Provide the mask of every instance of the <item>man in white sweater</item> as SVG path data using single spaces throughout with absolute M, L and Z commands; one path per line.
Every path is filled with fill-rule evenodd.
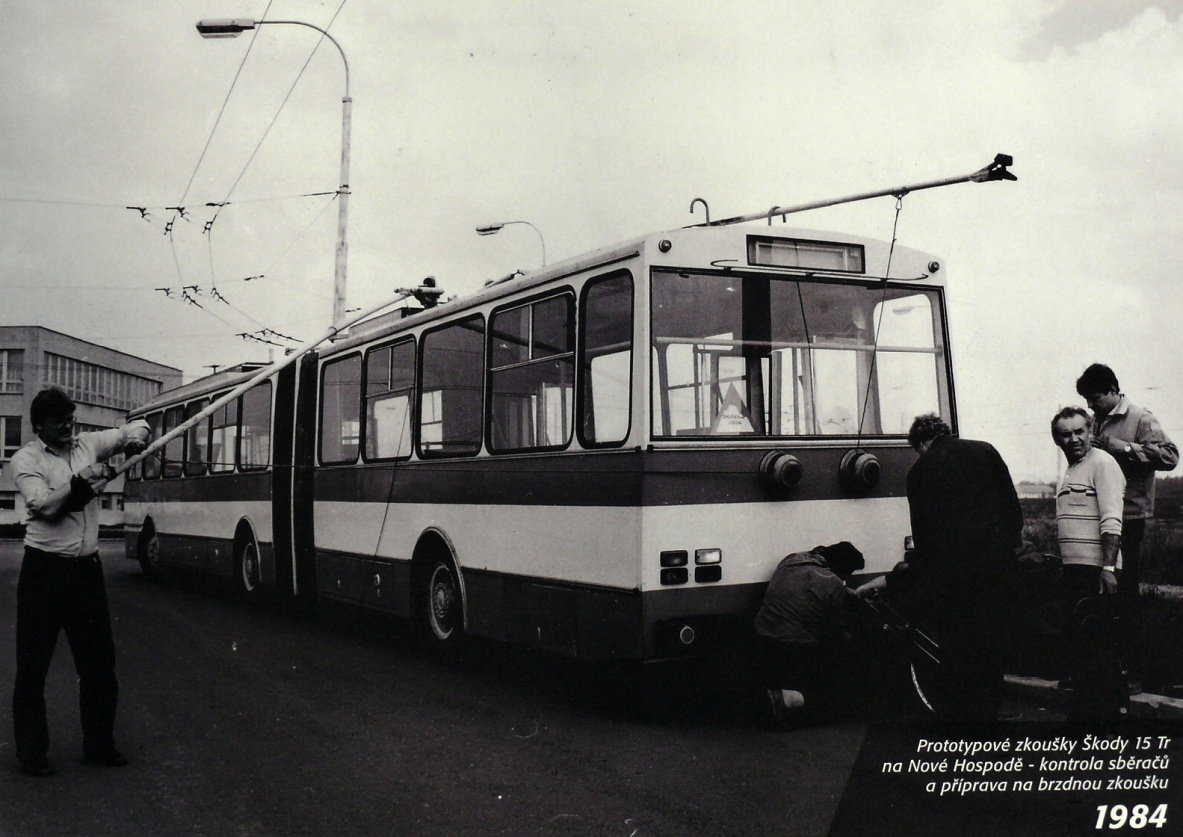
M 1074 695 L 1071 714 L 1077 720 L 1114 720 L 1128 699 L 1113 641 L 1112 626 L 1117 582 L 1114 573 L 1120 547 L 1125 478 L 1116 460 L 1107 452 L 1092 447 L 1092 417 L 1081 407 L 1067 407 L 1058 412 L 1051 422 L 1052 438 L 1065 455 L 1069 464 L 1056 489 L 1056 523 L 1063 567 L 1062 602 L 1068 617 L 1068 667 Z

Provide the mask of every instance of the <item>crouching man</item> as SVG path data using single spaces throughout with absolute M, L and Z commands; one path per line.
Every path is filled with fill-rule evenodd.
M 847 600 L 855 595 L 845 584 L 851 575 L 864 567 L 863 554 L 850 543 L 843 542 L 789 555 L 780 562 L 772 577 L 754 624 L 771 708 L 775 720 L 782 726 L 816 719 L 820 709 L 830 710 L 839 704 L 849 676 L 850 640 L 846 617 Z

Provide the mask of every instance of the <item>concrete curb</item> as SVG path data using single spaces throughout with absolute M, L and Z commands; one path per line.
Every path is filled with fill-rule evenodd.
M 1057 682 L 1034 677 L 1006 675 L 1005 684 L 1008 692 L 1016 696 L 1040 701 L 1048 705 L 1066 709 L 1070 697 L 1069 693 L 1058 688 Z M 1147 693 L 1130 696 L 1129 713 L 1131 717 L 1144 719 L 1167 720 L 1183 720 L 1183 699 Z

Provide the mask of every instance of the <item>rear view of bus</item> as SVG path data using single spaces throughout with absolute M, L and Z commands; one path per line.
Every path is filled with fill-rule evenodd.
M 649 345 L 643 504 L 641 542 L 646 657 L 688 653 L 730 628 L 746 626 L 778 561 L 788 553 L 845 540 L 865 553 L 867 573 L 884 573 L 902 558 L 909 527 L 905 477 L 915 457 L 905 439 L 914 416 L 933 411 L 955 425 L 943 297 L 944 266 L 938 258 L 882 242 L 812 231 L 701 228 L 665 234 L 649 248 L 645 328 Z

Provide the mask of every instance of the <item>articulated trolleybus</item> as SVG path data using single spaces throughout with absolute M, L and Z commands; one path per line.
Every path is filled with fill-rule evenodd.
M 885 572 L 902 558 L 909 527 L 904 478 L 913 458 L 905 437 L 913 416 L 930 411 L 954 418 L 941 259 L 886 242 L 772 225 L 702 225 L 647 236 L 489 285 L 469 298 L 374 318 L 246 391 L 132 469 L 125 493 L 128 553 L 150 573 L 168 565 L 232 578 L 246 592 L 335 600 L 422 621 L 443 642 L 467 633 L 583 657 L 654 660 L 693 652 L 736 625 L 747 624 L 778 561 L 788 553 L 847 539 L 864 552 L 869 572 Z M 163 395 L 134 413 L 165 434 L 251 376 L 250 369 L 220 372 Z

